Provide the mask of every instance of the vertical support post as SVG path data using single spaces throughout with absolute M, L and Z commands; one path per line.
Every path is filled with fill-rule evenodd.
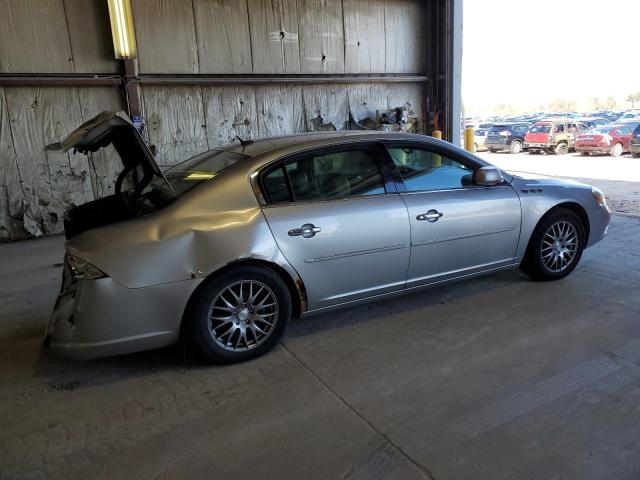
M 463 47 L 462 49 L 463 31 L 463 0 L 452 0 L 451 25 L 451 50 L 449 53 L 451 56 L 451 69 L 450 78 L 451 82 L 450 89 L 451 89 L 449 118 L 451 139 L 452 143 L 456 145 L 460 145 L 461 139 L 461 124 L 462 106 L 461 85 L 462 63 Z
M 138 64 L 137 59 L 125 59 L 124 62 L 125 84 L 128 112 L 129 116 L 135 121 L 137 120 L 141 121 L 142 117 L 141 98 L 140 86 L 137 80 L 138 76 Z

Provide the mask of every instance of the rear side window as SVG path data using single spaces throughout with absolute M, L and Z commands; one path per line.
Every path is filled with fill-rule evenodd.
M 269 172 L 263 177 L 263 186 L 266 196 L 271 203 L 277 203 L 293 201 L 308 201 L 327 200 L 362 195 L 371 195 L 385 193 L 384 183 L 375 153 L 367 148 L 362 148 L 311 155 L 288 162 L 283 166 Z

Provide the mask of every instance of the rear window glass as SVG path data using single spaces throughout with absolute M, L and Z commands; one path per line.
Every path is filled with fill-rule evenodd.
M 150 184 L 152 189 L 161 189 L 166 190 L 173 197 L 179 196 L 195 186 L 214 177 L 230 166 L 247 157 L 246 155 L 222 150 L 212 150 L 191 158 L 174 166 L 163 172 L 172 188 L 170 192 L 163 179 L 156 177 Z
M 529 131 L 531 133 L 549 133 L 551 129 L 551 125 L 549 124 L 536 124 L 531 127 Z

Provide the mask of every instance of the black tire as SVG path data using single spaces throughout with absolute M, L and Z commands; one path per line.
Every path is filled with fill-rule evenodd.
M 620 143 L 616 143 L 610 150 L 609 155 L 612 157 L 617 157 L 621 156 L 624 152 L 623 145 Z
M 518 154 L 522 152 L 522 144 L 519 140 L 515 140 L 511 143 L 510 148 L 510 153 L 513 154 Z
M 490 153 L 497 153 L 497 150 L 489 148 Z
M 531 155 L 538 154 L 541 152 L 538 150 L 529 148 L 528 153 Z
M 561 142 L 557 144 L 557 146 L 553 149 L 553 153 L 557 155 L 563 155 L 568 153 L 569 149 L 567 143 L 563 142 Z
M 583 151 L 579 153 L 582 155 L 580 156 L 589 156 L 589 152 Z
M 275 271 L 261 266 L 247 265 L 233 268 L 209 279 L 194 295 L 185 316 L 183 333 L 186 341 L 198 356 L 206 360 L 217 363 L 228 363 L 245 361 L 259 356 L 269 351 L 279 343 L 286 331 L 292 314 L 292 302 L 291 295 L 285 283 Z M 266 328 L 265 323 L 254 323 L 253 334 L 246 334 L 245 349 L 232 350 L 229 344 L 226 349 L 217 342 L 210 330 L 210 322 L 213 322 L 213 312 L 219 309 L 211 309 L 215 300 L 219 301 L 219 294 L 225 291 L 227 300 L 234 301 L 228 292 L 227 287 L 237 288 L 239 283 L 244 281 L 245 292 L 235 291 L 248 297 L 247 286 L 248 282 L 255 282 L 254 286 L 260 284 L 267 287 L 266 294 L 273 294 L 276 300 L 271 319 L 276 318 L 267 336 L 259 344 L 255 332 L 255 328 Z M 230 312 L 231 323 L 229 330 L 235 330 L 230 336 L 238 340 L 242 334 L 241 328 L 249 330 L 251 318 L 243 320 L 236 314 Z M 254 335 L 254 346 L 250 346 L 249 335 Z M 242 326 L 236 327 L 232 324 L 239 325 L 242 321 Z M 223 333 L 219 341 L 226 337 Z M 228 343 L 231 339 L 222 342 Z
M 585 228 L 579 216 L 570 210 L 560 207 L 553 210 L 543 217 L 535 229 L 531 237 L 523 260 L 520 266 L 520 269 L 535 280 L 542 281 L 546 281 L 557 280 L 565 277 L 573 271 L 579 262 L 585 246 Z M 560 271 L 554 271 L 549 268 L 542 259 L 543 249 L 549 247 L 543 241 L 548 230 L 560 222 L 567 222 L 574 226 L 577 233 L 576 248 L 574 255 L 570 262 Z
M 632 153 L 632 158 L 640 158 L 640 153 Z

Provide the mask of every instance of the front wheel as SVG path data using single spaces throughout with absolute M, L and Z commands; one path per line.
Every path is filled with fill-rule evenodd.
M 291 295 L 284 281 L 271 269 L 250 265 L 233 268 L 209 280 L 195 295 L 186 314 L 184 331 L 186 338 L 199 356 L 214 362 L 237 362 L 247 360 L 262 355 L 277 345 L 284 334 L 291 317 L 292 307 Z
M 562 208 L 558 208 L 543 218 L 532 234 L 523 261 L 520 266 L 522 271 L 535 279 L 544 281 L 561 279 L 570 274 L 575 268 L 580 260 L 585 243 L 585 231 L 581 219 L 572 211 Z

